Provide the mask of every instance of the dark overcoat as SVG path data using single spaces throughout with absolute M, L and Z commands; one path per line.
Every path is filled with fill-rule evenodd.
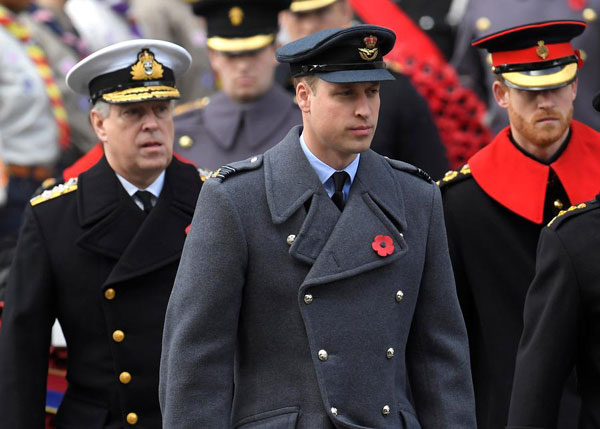
M 591 198 L 598 192 L 600 172 L 600 134 L 578 122 L 572 121 L 570 136 L 552 159 L 544 163 L 526 154 L 511 140 L 509 128 L 505 129 L 487 146 L 471 158 L 468 165 L 455 172 L 449 172 L 440 183 L 442 192 L 449 246 L 459 299 L 469 335 L 472 367 L 479 427 L 486 429 L 504 429 L 507 422 L 516 354 L 523 326 L 523 310 L 526 294 L 535 272 L 535 257 L 539 234 L 543 226 L 562 209 Z M 570 423 L 577 414 L 577 399 L 570 395 L 565 397 L 562 428 L 571 428 Z
M 549 227 L 542 230 L 537 253 L 536 273 L 525 302 L 524 327 L 517 358 L 509 418 L 509 428 L 556 428 L 558 406 L 564 384 L 572 369 L 576 366 L 578 377 L 578 388 L 582 400 L 580 420 L 571 422 L 571 428 L 594 429 L 600 427 L 600 323 L 600 259 L 597 252 L 600 247 L 600 194 L 595 200 L 575 206 L 563 215 L 556 218 Z
M 201 183 L 197 169 L 173 159 L 166 171 L 164 187 L 153 210 L 146 216 L 123 188 L 104 157 L 96 166 L 62 188 L 55 188 L 53 198 L 42 197 L 43 202 L 28 207 L 8 285 L 0 339 L 0 412 L 2 427 L 32 429 L 44 427 L 44 408 L 51 326 L 57 317 L 62 327 L 68 347 L 67 375 L 68 387 L 56 418 L 58 428 L 119 428 L 129 426 L 126 420 L 137 420 L 136 428 L 160 428 L 161 420 L 158 399 L 158 373 L 164 315 L 185 239 L 185 228 L 190 224 Z
M 203 187 L 167 311 L 161 365 L 160 399 L 165 428 L 421 428 L 475 428 L 466 334 L 455 293 L 441 210 L 441 198 L 437 187 L 410 165 L 386 159 L 370 150 L 361 154 L 358 170 L 342 214 L 334 205 L 302 151 L 299 141 L 301 127 L 294 127 L 281 143 L 262 155 L 220 170 Z M 371 246 L 378 235 L 388 236 L 394 244 L 390 255 L 381 257 Z

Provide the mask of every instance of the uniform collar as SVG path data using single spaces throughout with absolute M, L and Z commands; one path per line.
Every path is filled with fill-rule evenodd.
M 156 198 L 158 198 L 162 190 L 164 184 L 165 176 L 165 171 L 163 171 L 151 185 L 144 189 L 138 187 L 130 182 L 122 176 L 117 173 L 115 173 L 120 182 L 128 194 L 132 196 L 139 190 L 144 190 L 149 192 Z
M 572 204 L 592 199 L 600 189 L 600 134 L 580 122 L 572 121 L 570 141 L 560 156 L 548 165 L 542 163 L 524 154 L 510 140 L 510 127 L 503 129 L 490 144 L 471 157 L 468 162 L 474 179 L 481 188 L 493 199 L 508 209 L 532 222 L 540 225 L 543 221 L 544 205 L 550 167 L 555 171 Z
M 270 89 L 262 96 L 256 100 L 248 103 L 239 103 L 232 100 L 222 92 L 216 95 L 205 108 L 204 127 L 216 143 L 226 149 L 230 149 L 237 143 L 241 142 L 251 148 L 260 146 L 278 130 L 292 109 L 296 109 L 289 94 L 274 82 Z

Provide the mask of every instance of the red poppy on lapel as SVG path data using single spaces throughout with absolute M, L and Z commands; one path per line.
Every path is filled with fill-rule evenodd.
M 377 235 L 371 246 L 374 251 L 381 257 L 385 257 L 393 253 L 394 249 L 394 245 L 392 240 L 389 236 Z
M 188 235 L 189 233 L 189 229 L 190 231 L 191 224 L 189 225 L 185 228 L 185 234 Z

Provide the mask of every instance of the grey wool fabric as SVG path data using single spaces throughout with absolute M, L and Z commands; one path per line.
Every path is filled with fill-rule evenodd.
M 385 159 L 371 150 L 361 154 L 359 168 L 342 214 L 334 205 L 304 155 L 299 142 L 301 127 L 294 127 L 283 141 L 263 155 L 231 165 L 236 171 L 208 180 L 202 189 L 167 311 L 164 331 L 159 391 L 164 427 L 175 428 L 475 428 L 475 418 L 467 338 L 456 295 L 447 246 L 439 190 L 435 184 L 419 176 L 411 165 Z M 383 258 L 371 246 L 378 234 L 392 238 L 394 251 Z

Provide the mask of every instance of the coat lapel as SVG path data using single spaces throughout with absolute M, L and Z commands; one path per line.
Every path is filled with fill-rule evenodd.
M 290 249 L 290 254 L 297 259 L 311 264 L 316 260 L 338 220 L 340 213 L 330 200 L 316 174 L 304 154 L 299 143 L 299 138 L 302 128 L 298 126 L 293 128 L 280 144 L 266 152 L 264 160 L 266 195 L 273 223 L 280 224 L 288 220 L 295 213 L 309 205 L 309 209 Z
M 104 286 L 123 281 L 157 270 L 177 260 L 181 255 L 186 236 L 185 229 L 191 223 L 200 186 L 200 179 L 195 169 L 184 165 L 174 158 L 166 171 L 165 184 L 155 206 L 142 223 L 119 259 L 106 281 Z
M 399 258 L 409 250 L 402 234 L 407 228 L 402 191 L 394 178 L 394 170 L 382 157 L 371 151 L 362 154 L 357 174 L 344 210 L 341 214 L 330 199 L 302 151 L 299 141 L 301 127 L 294 127 L 282 142 L 265 154 L 265 183 L 269 208 L 274 224 L 280 224 L 286 221 L 296 212 L 310 205 L 290 250 L 290 255 L 312 265 L 303 285 L 334 281 L 386 265 Z M 393 239 L 394 251 L 390 256 L 381 257 L 370 246 L 377 235 L 386 235 Z
M 362 153 L 358 171 L 345 207 L 314 263 L 303 284 L 305 286 L 336 281 L 387 265 L 402 257 L 409 250 L 403 234 L 407 227 L 401 190 L 394 178 L 392 168 L 383 158 L 371 151 Z M 383 257 L 373 250 L 372 243 L 378 235 L 391 237 L 394 245 L 394 253 Z
M 185 238 L 185 227 L 190 224 L 201 182 L 195 169 L 184 165 L 174 158 L 166 171 L 165 184 L 156 205 L 149 215 L 145 215 L 123 188 L 104 157 L 98 164 L 79 178 L 78 205 L 80 223 L 84 232 L 78 240 L 78 245 L 87 250 L 115 259 L 116 262 L 104 285 L 125 280 L 158 269 L 175 260 L 180 256 Z
M 79 189 L 77 193 L 78 215 L 83 232 L 78 241 L 78 245 L 86 250 L 106 256 L 110 258 L 117 259 L 121 256 L 145 219 L 145 215 L 138 208 L 123 188 L 104 156 L 94 167 L 80 175 L 78 183 Z

